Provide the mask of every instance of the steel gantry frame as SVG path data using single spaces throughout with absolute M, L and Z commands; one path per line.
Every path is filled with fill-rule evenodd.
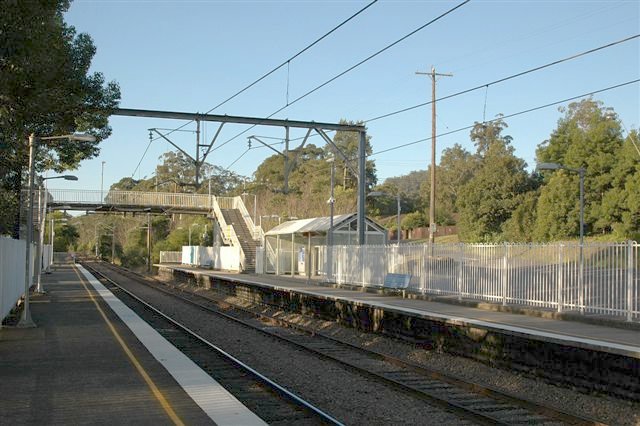
M 315 122 L 311 121 L 302 121 L 283 119 L 260 118 L 250 117 L 209 114 L 151 110 L 116 108 L 112 115 L 135 117 L 170 119 L 195 121 L 197 128 L 196 158 L 192 157 L 159 132 L 156 132 L 192 160 L 196 168 L 196 187 L 199 183 L 199 170 L 213 146 L 225 123 L 257 125 L 276 127 L 285 127 L 288 142 L 289 128 L 309 129 L 301 148 L 312 130 L 316 131 L 333 149 L 345 162 L 350 171 L 357 177 L 358 187 L 357 219 L 358 237 L 358 244 L 365 245 L 365 223 L 366 172 L 365 168 L 366 162 L 365 146 L 366 142 L 366 130 L 365 125 Z M 342 131 L 357 132 L 359 137 L 357 169 L 351 165 L 351 161 L 333 142 L 326 134 L 325 130 L 334 131 Z M 206 144 L 200 144 L 200 121 L 221 123 L 210 143 Z M 288 163 L 288 145 L 283 153 L 278 153 L 284 155 Z M 200 160 L 200 150 L 204 146 L 207 150 Z M 287 170 L 292 169 L 292 165 L 287 164 Z

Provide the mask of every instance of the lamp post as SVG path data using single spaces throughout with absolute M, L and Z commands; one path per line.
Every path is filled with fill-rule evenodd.
M 579 256 L 579 273 L 580 303 L 580 309 L 581 313 L 584 313 L 584 182 L 586 173 L 586 169 L 582 167 L 576 169 L 574 168 L 570 168 L 558 163 L 539 163 L 535 166 L 537 170 L 558 170 L 560 169 L 579 174 L 580 205 L 579 234 L 580 241 Z
M 33 239 L 33 196 L 35 172 L 35 156 L 38 142 L 42 141 L 60 139 L 66 139 L 80 141 L 95 141 L 95 136 L 86 134 L 75 134 L 38 138 L 33 132 L 29 137 L 28 141 L 29 151 L 28 176 L 27 213 L 26 238 L 25 263 L 25 271 L 24 308 L 21 315 L 21 318 L 17 326 L 22 328 L 37 327 L 31 317 L 29 306 L 29 292 L 31 281 L 30 267 L 31 249 L 31 242 Z
M 401 199 L 399 193 L 394 196 L 393 195 L 378 191 L 374 191 L 368 194 L 369 197 L 381 197 L 379 196 L 395 197 L 397 201 L 397 243 L 399 246 L 401 238 L 401 222 L 400 218 L 401 210 Z

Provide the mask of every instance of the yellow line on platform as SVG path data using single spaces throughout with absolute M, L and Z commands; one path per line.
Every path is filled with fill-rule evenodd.
M 88 287 L 75 266 L 74 264 L 73 268 L 81 283 L 89 295 L 103 319 L 127 356 L 136 369 L 142 377 L 164 410 L 176 426 L 184 426 L 184 422 L 180 419 L 173 409 L 168 401 L 140 363 L 118 332 L 113 324 L 108 318 Z

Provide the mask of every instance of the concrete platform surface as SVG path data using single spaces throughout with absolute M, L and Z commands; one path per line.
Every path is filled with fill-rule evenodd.
M 477 308 L 456 304 L 452 304 L 373 293 L 350 289 L 329 287 L 313 280 L 302 278 L 268 275 L 228 273 L 181 266 L 169 266 L 169 268 L 179 269 L 265 287 L 308 294 L 335 300 L 341 299 L 355 303 L 408 313 L 426 318 L 440 320 L 447 323 L 464 324 L 526 336 L 532 339 L 555 342 L 565 345 L 612 353 L 640 359 L 640 330 L 632 328 L 620 328 L 603 325 L 598 325 L 577 321 L 553 319 Z
M 214 424 L 178 384 L 86 282 L 81 280 L 76 268 L 68 265 L 58 266 L 52 274 L 43 276 L 46 294 L 33 296 L 31 302 L 32 317 L 38 328 L 0 328 L 0 424 L 15 425 L 68 424 Z M 104 311 L 104 318 L 95 303 Z

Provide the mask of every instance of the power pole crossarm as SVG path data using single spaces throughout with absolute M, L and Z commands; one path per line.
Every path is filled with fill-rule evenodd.
M 437 73 L 434 66 L 432 67 L 431 72 L 416 72 L 417 75 L 427 75 L 431 77 L 432 81 L 432 135 L 431 140 L 432 144 L 431 155 L 430 192 L 429 215 L 429 220 L 430 224 L 429 231 L 429 243 L 433 246 L 436 223 L 435 222 L 435 206 L 436 184 L 436 77 L 441 76 L 452 77 L 454 74 L 444 73 Z

